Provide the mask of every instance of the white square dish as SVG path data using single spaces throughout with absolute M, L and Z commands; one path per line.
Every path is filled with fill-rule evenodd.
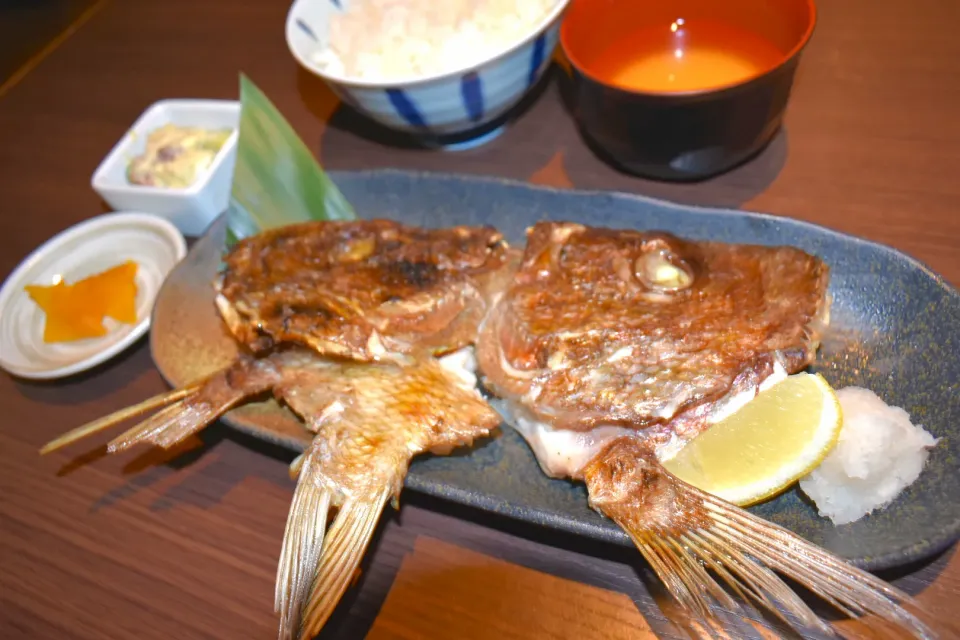
M 170 220 L 185 236 L 200 236 L 213 220 L 227 208 L 234 170 L 241 105 L 237 101 L 217 100 L 171 99 L 156 102 L 145 111 L 99 165 L 92 177 L 92 188 L 115 210 L 135 210 L 154 214 Z M 147 138 L 152 131 L 167 124 L 215 129 L 232 127 L 233 132 L 218 153 L 210 168 L 188 188 L 173 188 L 137 185 L 130 183 L 127 177 L 127 168 L 131 160 L 144 151 Z

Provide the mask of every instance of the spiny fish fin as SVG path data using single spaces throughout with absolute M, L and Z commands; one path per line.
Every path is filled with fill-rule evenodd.
M 202 429 L 245 398 L 269 389 L 279 379 L 279 372 L 274 362 L 268 358 L 259 360 L 242 355 L 232 364 L 189 386 L 159 395 L 73 430 L 45 446 L 40 453 L 46 453 L 155 409 L 160 410 L 110 442 L 107 447 L 109 453 L 117 453 L 144 441 L 165 448 L 170 448 Z
M 246 390 L 237 390 L 218 402 L 201 402 L 188 403 L 190 396 L 161 410 L 111 441 L 107 446 L 109 453 L 117 453 L 128 449 L 140 443 L 145 442 L 167 449 L 173 446 L 206 427 L 247 396 Z M 201 389 L 194 397 L 203 391 Z
M 304 638 L 312 638 L 317 634 L 329 618 L 350 583 L 371 539 L 382 511 L 387 501 L 394 494 L 394 487 L 389 484 L 350 497 L 340 509 L 327 534 L 327 538 L 311 588 L 309 600 L 303 610 L 300 636 Z
M 937 636 L 902 604 L 921 610 L 912 597 L 780 527 L 682 482 L 662 467 L 644 443 L 632 438 L 624 438 L 611 445 L 585 468 L 585 478 L 592 505 L 623 527 L 681 606 L 702 621 L 712 618 L 710 604 L 715 601 L 736 612 L 720 584 L 705 571 L 709 569 L 743 598 L 779 617 L 790 626 L 795 625 L 781 610 L 793 615 L 803 625 L 831 636 L 836 632 L 822 620 L 775 574 L 774 569 L 800 583 L 851 617 L 870 614 L 902 628 L 918 639 L 931 640 Z
M 739 551 L 745 558 L 752 559 L 754 568 L 765 570 L 772 581 L 777 579 L 768 567 L 791 577 L 849 616 L 873 615 L 908 631 L 917 638 L 932 640 L 937 635 L 902 605 L 907 605 L 922 613 L 923 609 L 911 596 L 784 529 L 710 495 L 698 491 L 715 525 L 706 531 L 708 546 L 702 548 L 713 554 L 725 548 Z M 778 580 L 783 592 L 796 595 Z M 797 605 L 804 604 L 797 598 Z
M 86 437 L 110 428 L 122 422 L 152 410 L 158 409 L 179 401 L 197 392 L 201 385 L 197 384 L 156 395 L 135 405 L 129 406 L 103 417 L 80 426 L 62 435 L 45 445 L 40 451 L 41 456 L 69 445 Z
M 280 616 L 279 640 L 287 640 L 299 632 L 301 611 L 308 599 L 323 545 L 328 513 L 331 502 L 331 492 L 323 487 L 318 478 L 319 463 L 307 459 L 297 472 L 302 471 L 295 490 L 287 521 L 277 573 L 275 599 L 275 610 Z M 303 454 L 297 458 L 302 462 L 308 454 Z

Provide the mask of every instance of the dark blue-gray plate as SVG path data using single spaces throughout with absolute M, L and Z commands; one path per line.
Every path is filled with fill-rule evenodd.
M 888 403 L 902 408 L 940 439 L 920 477 L 888 507 L 851 524 L 837 527 L 821 516 L 797 488 L 750 510 L 865 568 L 881 569 L 920 559 L 948 547 L 960 533 L 960 398 L 960 294 L 922 264 L 892 249 L 806 223 L 759 214 L 676 205 L 630 195 L 545 189 L 496 179 L 379 171 L 331 174 L 362 218 L 386 217 L 417 225 L 493 224 L 512 242 L 522 244 L 524 228 L 541 219 L 562 219 L 618 228 L 663 229 L 691 239 L 796 246 L 823 258 L 831 267 L 832 318 L 815 367 L 836 387 L 855 385 L 872 389 Z M 406 484 L 408 488 L 520 520 L 627 546 L 630 541 L 613 523 L 588 509 L 583 486 L 544 477 L 525 443 L 507 427 L 499 436 L 457 456 L 419 458 L 411 467 Z M 213 304 L 212 280 L 223 247 L 224 225 L 221 217 L 168 278 L 156 302 L 151 335 L 152 358 L 167 381 L 177 387 L 229 364 L 237 348 L 224 330 Z M 246 405 L 227 414 L 225 422 L 240 431 L 300 451 L 309 437 L 293 414 L 271 401 Z

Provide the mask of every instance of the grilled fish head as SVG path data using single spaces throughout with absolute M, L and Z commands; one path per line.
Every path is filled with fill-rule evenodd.
M 829 269 L 821 260 L 796 248 L 686 241 L 666 233 L 591 228 L 571 223 L 541 222 L 528 230 L 528 244 L 515 277 L 485 325 L 476 353 L 488 387 L 499 396 L 514 399 L 541 421 L 557 428 L 587 431 L 602 425 L 639 429 L 668 424 L 693 408 L 708 408 L 733 391 L 757 385 L 779 365 L 789 374 L 803 368 L 814 358 L 825 313 Z
M 238 242 L 224 258 L 225 268 L 218 282 L 217 306 L 235 338 L 255 352 L 265 352 L 281 343 L 303 344 L 322 355 L 343 357 L 361 361 L 375 361 L 386 355 L 418 352 L 443 353 L 472 343 L 493 292 L 503 285 L 511 251 L 499 232 L 490 227 L 418 228 L 383 219 L 345 222 L 309 222 L 270 230 Z

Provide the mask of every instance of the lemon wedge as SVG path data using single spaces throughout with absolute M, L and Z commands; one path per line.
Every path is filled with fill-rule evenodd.
M 675 476 L 702 490 L 739 506 L 747 506 L 778 494 L 819 465 L 838 441 L 842 425 L 842 411 L 835 392 L 820 374 L 799 373 L 788 377 L 761 392 L 751 401 L 692 440 L 672 458 L 662 463 Z

